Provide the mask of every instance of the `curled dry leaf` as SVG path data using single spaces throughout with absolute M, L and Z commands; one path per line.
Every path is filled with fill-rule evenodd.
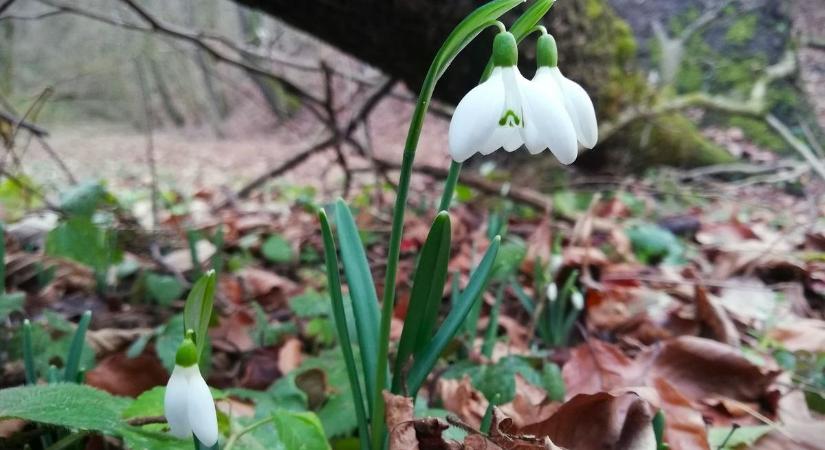
M 654 412 L 648 402 L 632 392 L 616 395 L 604 392 L 594 394 L 583 394 L 577 395 L 560 407 L 558 411 L 546 420 L 518 429 L 519 433 L 542 438 L 546 437 L 558 445 L 577 450 L 655 450 L 656 443 L 651 424 Z
M 523 427 L 527 425 L 545 420 L 551 416 L 560 406 L 549 399 L 545 390 L 529 383 L 524 379 L 522 375 L 517 373 L 515 376 L 515 395 L 512 401 L 500 407 L 501 412 L 513 420 L 513 424 L 517 427 Z
M 642 384 L 643 374 L 639 367 L 617 347 L 608 343 L 598 340 L 591 340 L 578 346 L 571 351 L 570 359 L 563 367 L 562 373 L 569 399 L 578 394 L 594 394 L 600 392 Z
M 416 431 L 413 425 L 414 415 L 413 399 L 393 394 L 384 389 L 383 394 L 385 406 L 385 417 L 387 428 L 389 435 L 389 446 L 390 450 L 419 450 L 418 440 L 416 436 Z
M 469 377 L 465 375 L 462 379 L 439 379 L 437 387 L 438 393 L 442 400 L 445 409 L 459 416 L 460 419 L 474 428 L 478 428 L 485 413 L 488 402 L 481 393 L 473 388 Z
M 740 342 L 740 335 L 733 322 L 718 300 L 712 297 L 703 286 L 697 285 L 695 288 L 695 299 L 697 320 L 699 321 L 705 331 L 715 339 L 719 341 L 738 348 Z
M 764 368 L 756 365 L 746 358 L 735 348 L 712 340 L 689 336 L 685 336 L 666 341 L 660 350 L 654 350 L 639 359 L 641 364 L 649 364 L 645 359 L 650 358 L 650 369 L 647 375 L 650 379 L 664 378 L 688 398 L 695 401 L 712 396 L 724 396 L 740 401 L 756 401 L 764 398 L 768 387 L 781 371 L 773 367 Z
M 653 383 L 661 398 L 663 411 L 666 419 L 666 426 L 664 439 L 673 449 L 688 450 L 710 450 L 709 447 L 706 427 L 701 413 L 691 404 L 690 400 L 683 395 L 664 378 L 654 378 Z
M 123 352 L 111 354 L 102 360 L 91 370 L 86 373 L 85 380 L 87 384 L 108 392 L 114 395 L 136 397 L 143 392 L 157 386 L 165 385 L 169 375 L 155 354 L 148 351 L 134 358 L 130 358 Z

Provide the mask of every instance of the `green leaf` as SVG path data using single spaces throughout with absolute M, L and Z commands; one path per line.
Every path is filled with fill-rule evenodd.
M 184 332 L 191 329 L 195 331 L 196 343 L 199 356 L 202 355 L 207 339 L 208 329 L 212 314 L 214 296 L 217 278 L 215 270 L 210 270 L 199 279 L 192 288 L 187 298 L 184 309 Z
M 566 386 L 565 386 L 561 371 L 558 365 L 552 362 L 548 362 L 544 364 L 541 376 L 541 385 L 547 392 L 550 399 L 554 401 L 563 401 L 566 393 Z
M 462 293 L 457 303 L 449 313 L 431 341 L 420 353 L 415 355 L 415 361 L 408 375 L 407 381 L 409 393 L 414 396 L 434 366 L 440 354 L 456 334 L 473 306 L 482 294 L 489 280 L 500 245 L 500 238 L 496 237 L 491 243 L 478 267 L 472 274 L 466 289 Z
M 99 181 L 88 181 L 69 188 L 61 197 L 60 209 L 69 214 L 90 217 L 108 197 L 107 191 Z
M 335 211 L 335 217 L 338 228 L 338 241 L 345 274 L 349 288 L 356 322 L 356 327 L 359 347 L 361 351 L 363 371 L 367 394 L 370 399 L 375 391 L 378 348 L 379 341 L 378 337 L 379 317 L 378 302 L 373 279 L 355 221 L 346 203 L 339 199 L 336 204 Z M 374 403 L 370 400 L 368 404 Z
M 329 395 L 317 413 L 328 438 L 339 437 L 351 433 L 357 426 L 358 422 L 352 389 L 346 364 L 337 349 L 322 351 L 318 357 L 306 359 L 298 370 L 291 374 L 293 377 L 310 369 L 321 369 L 326 375 Z
M 165 386 L 158 386 L 140 394 L 130 405 L 123 410 L 122 415 L 123 419 L 129 419 L 137 417 L 159 416 L 163 414 L 163 409 L 165 390 Z
M 13 312 L 18 311 L 22 311 L 26 295 L 22 292 L 16 292 L 14 293 L 0 293 L 0 321 L 4 321 Z
M 269 261 L 276 263 L 290 263 L 294 258 L 294 254 L 288 241 L 278 234 L 273 234 L 266 240 L 262 246 L 261 251 L 264 257 Z
M 192 439 L 179 439 L 168 433 L 159 432 L 141 428 L 128 426 L 124 426 L 120 431 L 120 434 L 123 438 L 127 448 L 134 450 L 191 450 L 193 446 Z
M 393 392 L 398 392 L 404 365 L 408 362 L 408 358 L 422 349 L 430 340 L 442 299 L 450 253 L 451 224 L 448 212 L 440 212 L 434 221 L 420 254 L 414 279 L 408 307 L 403 329 L 398 346 L 393 383 Z
M 526 254 L 526 245 L 521 239 L 513 238 L 508 238 L 506 242 L 502 244 L 495 262 L 492 278 L 498 280 L 507 278 L 519 268 Z
M 300 318 L 310 318 L 322 316 L 326 316 L 330 314 L 330 304 L 328 298 L 315 290 L 310 288 L 300 295 L 289 299 L 288 303 L 290 308 L 295 315 Z
M 307 336 L 315 339 L 320 345 L 329 346 L 335 342 L 335 334 L 336 332 L 332 321 L 326 318 L 320 317 L 315 317 L 307 322 L 305 330 Z
M 85 311 L 82 315 L 79 321 L 71 342 L 67 356 L 63 380 L 69 382 L 78 382 L 78 375 L 80 367 L 82 354 L 85 346 L 85 337 L 92 315 L 91 311 Z
M 117 434 L 122 424 L 120 420 L 121 413 L 129 403 L 128 399 L 113 396 L 103 391 L 84 385 L 69 383 L 52 384 L 18 387 L 0 390 L 0 419 L 16 418 L 75 429 L 96 431 L 108 434 Z
M 337 256 L 331 229 L 325 212 L 321 209 L 319 216 L 323 240 L 327 275 L 334 321 L 344 359 L 347 376 L 359 430 L 359 438 L 362 447 L 368 447 L 370 441 L 367 415 L 364 403 L 367 399 L 363 396 L 361 386 L 361 379 L 358 375 L 356 362 L 351 343 L 345 307 L 341 287 Z
M 279 439 L 288 450 L 317 450 L 330 449 L 329 445 L 318 417 L 313 412 L 298 412 L 282 410 L 275 413 L 272 417 Z
M 149 296 L 159 304 L 163 306 L 169 306 L 171 302 L 179 298 L 183 294 L 184 288 L 178 280 L 174 276 L 151 273 L 148 273 L 146 277 L 146 285 Z
M 47 254 L 54 256 L 68 258 L 90 267 L 99 272 L 107 270 L 108 266 L 119 261 L 121 257 L 121 253 L 115 245 L 114 231 L 102 228 L 93 223 L 89 217 L 79 216 L 70 218 L 47 233 L 45 249 Z
M 171 373 L 175 365 L 175 356 L 179 346 L 182 342 L 184 332 L 183 315 L 176 315 L 169 319 L 166 325 L 161 328 L 155 342 L 155 351 L 165 368 Z M 211 354 L 211 347 L 207 341 L 205 348 L 199 362 L 200 369 L 204 376 L 207 376 L 209 369 L 209 358 Z
M 713 427 L 708 430 L 708 441 L 712 449 L 731 450 L 740 450 L 749 447 L 772 429 L 772 427 L 767 425 L 759 426 L 745 426 L 737 428 L 729 438 L 731 431 L 731 427 Z
M 630 229 L 627 233 L 632 245 L 635 254 L 640 261 L 647 264 L 657 264 L 663 261 L 667 263 L 674 263 L 679 262 L 685 249 L 677 237 L 670 231 L 654 224 L 643 224 Z

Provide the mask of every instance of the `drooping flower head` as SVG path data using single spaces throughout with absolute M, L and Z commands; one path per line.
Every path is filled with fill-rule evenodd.
M 560 162 L 570 165 L 577 157 L 576 131 L 564 105 L 563 99 L 557 89 L 539 87 L 522 76 L 517 68 L 518 54 L 516 39 L 510 32 L 501 32 L 495 38 L 493 46 L 493 60 L 494 68 L 488 79 L 470 91 L 457 105 L 450 124 L 449 135 L 449 149 L 454 161 L 463 162 L 475 153 L 489 154 L 502 147 L 510 153 L 524 145 L 530 153 L 537 154 L 548 147 Z
M 193 434 L 206 446 L 212 446 L 218 441 L 218 431 L 216 411 L 211 393 L 199 370 L 197 349 L 189 333 L 180 346 L 176 355 L 176 364 L 167 384 L 164 401 L 164 412 L 172 434 L 180 438 L 189 438 Z
M 596 145 L 598 138 L 598 130 L 594 106 L 586 91 L 577 83 L 565 77 L 558 67 L 558 56 L 557 45 L 553 36 L 545 33 L 537 41 L 537 62 L 538 68 L 532 81 L 540 87 L 554 90 L 560 93 L 566 110 L 575 128 L 578 142 L 586 148 L 592 148 Z

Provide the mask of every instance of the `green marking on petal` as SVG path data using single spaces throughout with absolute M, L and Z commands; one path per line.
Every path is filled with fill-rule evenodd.
M 499 125 L 501 126 L 516 127 L 521 125 L 521 118 L 512 110 L 508 109 L 502 116 L 499 121 Z

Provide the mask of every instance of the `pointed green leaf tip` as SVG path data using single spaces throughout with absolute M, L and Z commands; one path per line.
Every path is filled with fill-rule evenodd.
M 515 66 L 518 61 L 518 51 L 516 39 L 510 32 L 502 32 L 495 37 L 493 45 L 493 62 L 496 67 L 508 67 Z
M 186 337 L 180 345 L 176 354 L 176 365 L 183 367 L 190 367 L 198 363 L 198 353 L 197 348 L 192 338 L 194 334 L 193 330 L 189 330 Z
M 556 67 L 558 62 L 558 53 L 556 41 L 552 35 L 548 34 L 542 34 L 537 41 L 537 63 L 538 67 Z

